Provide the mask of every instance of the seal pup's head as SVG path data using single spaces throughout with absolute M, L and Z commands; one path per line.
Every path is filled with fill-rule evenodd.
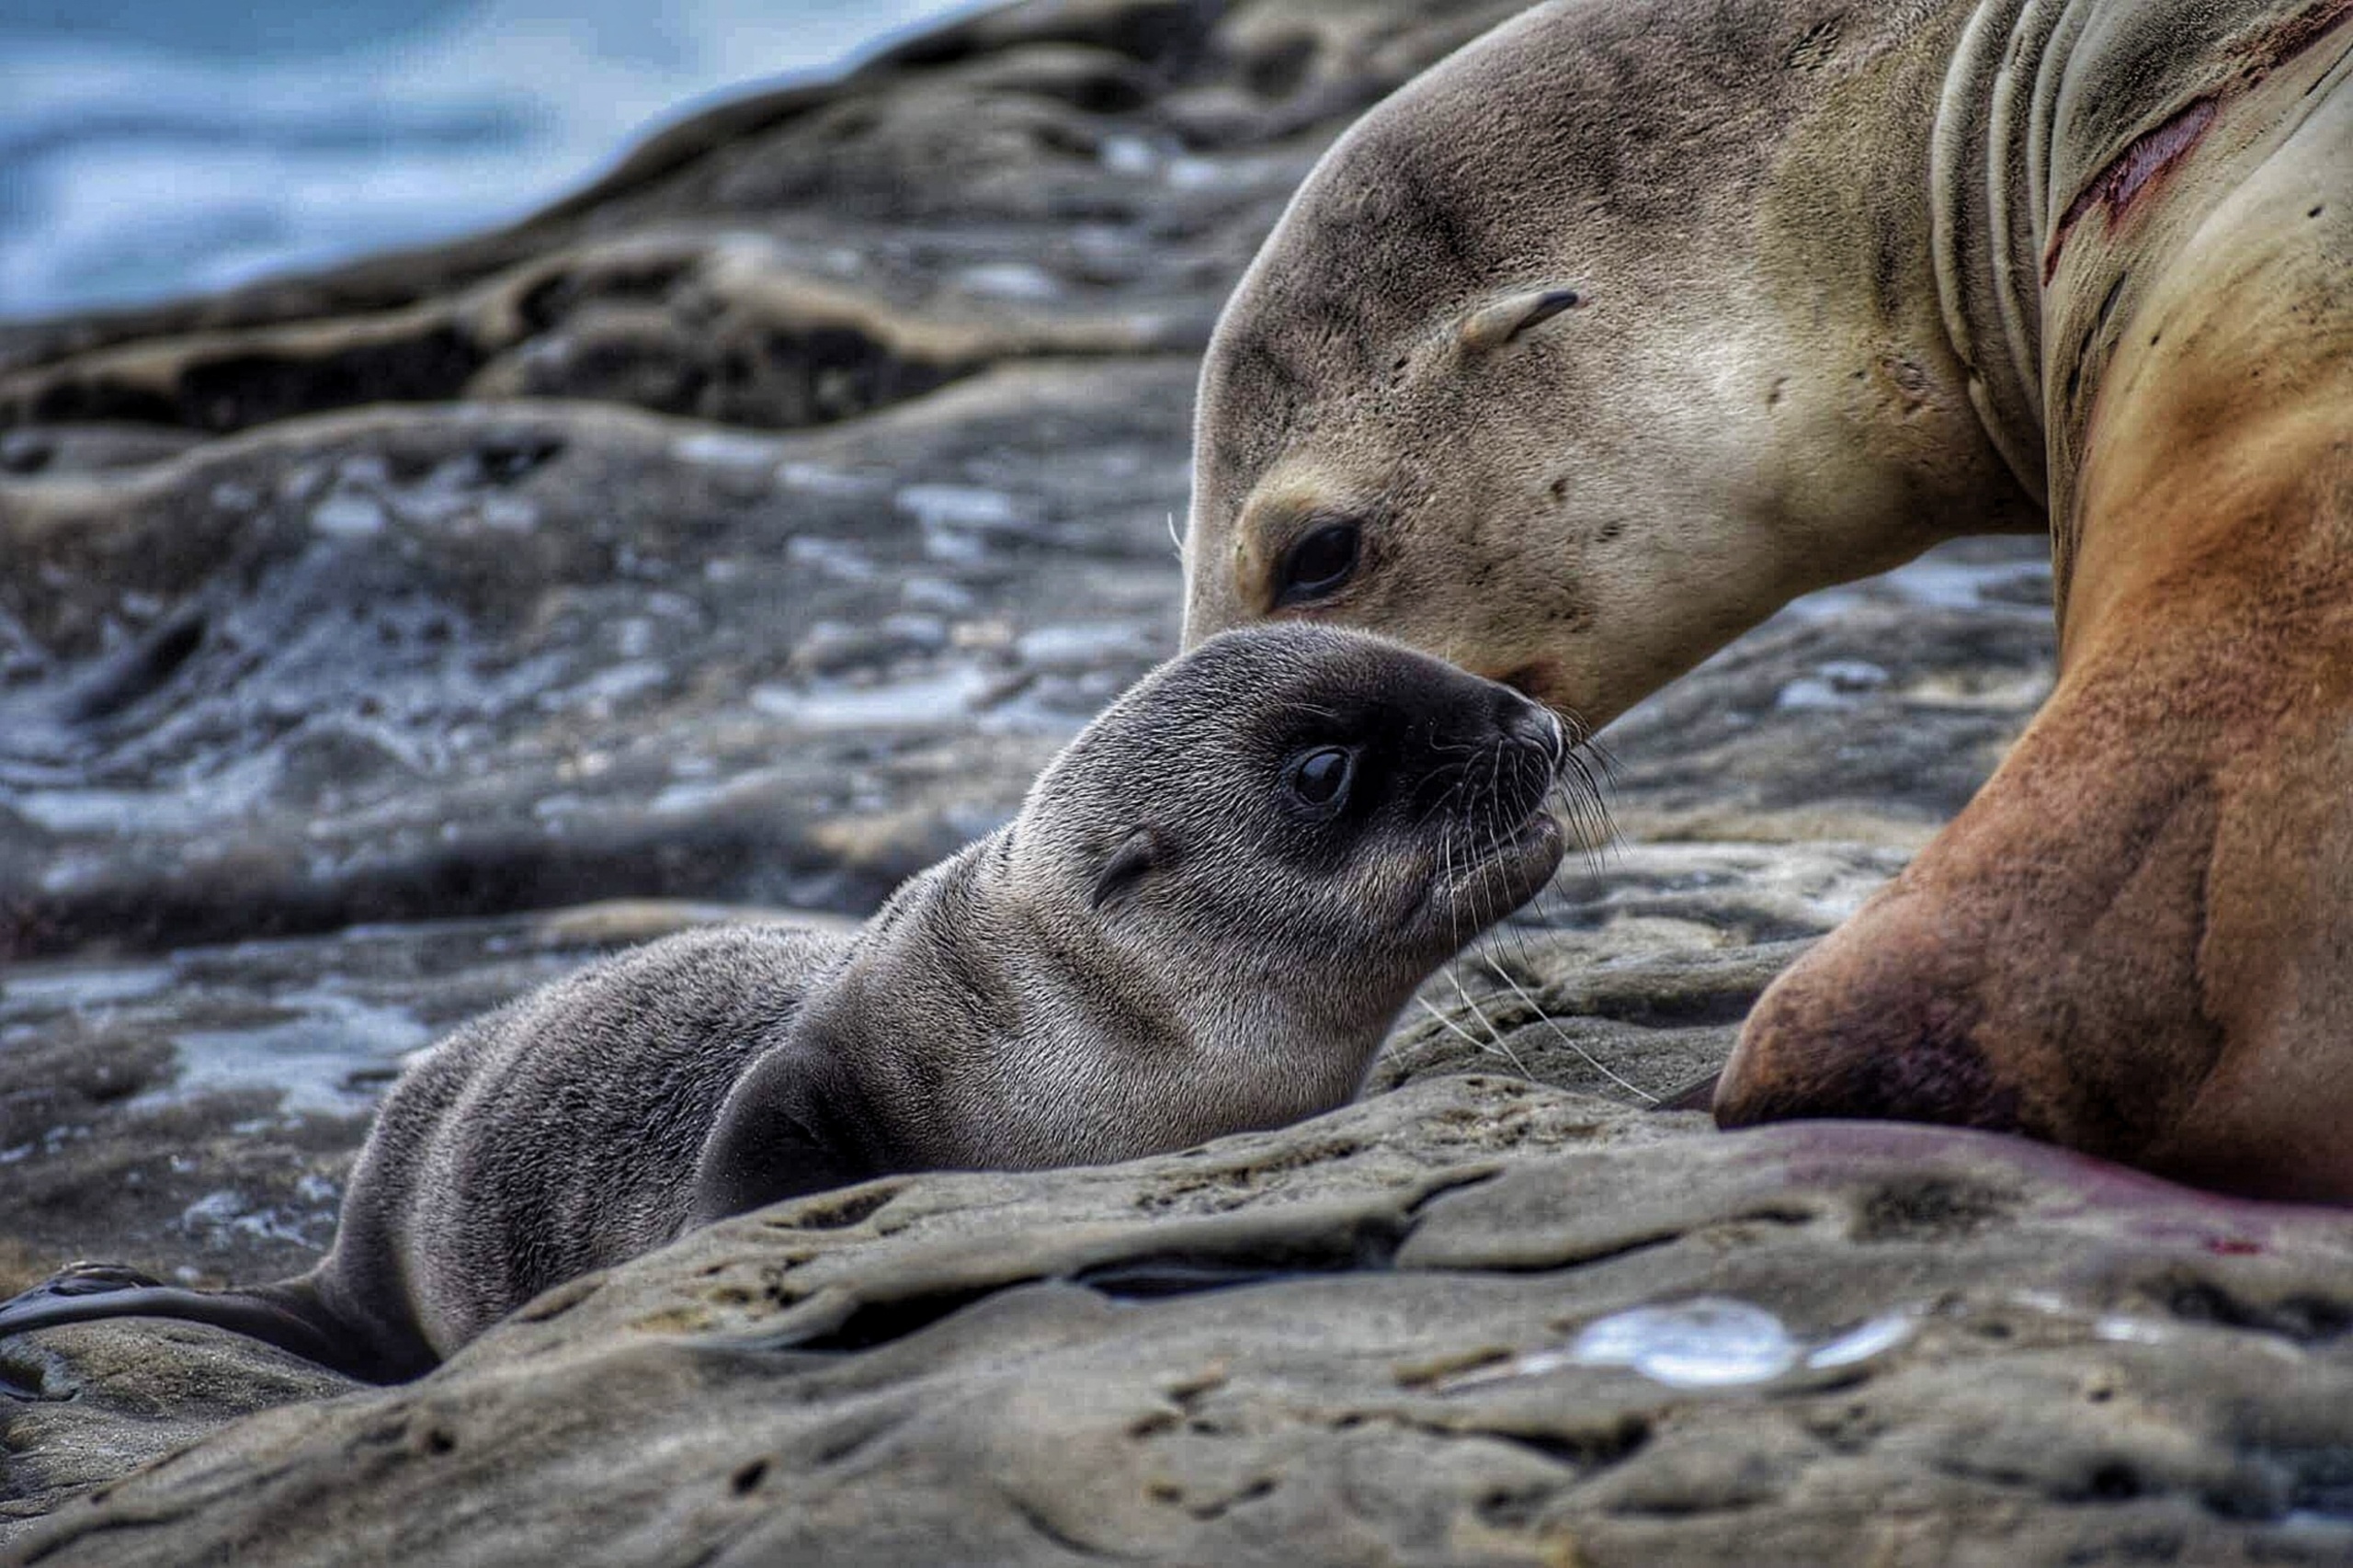
M 811 1024 L 887 1014 L 914 1070 L 888 1086 L 876 1110 L 935 1164 L 1003 1166 L 1121 1158 L 1299 1119 L 1343 1103 L 1356 1092 L 1390 1025 L 1419 984 L 1465 944 L 1545 886 L 1563 856 L 1563 834 L 1552 805 L 1573 747 L 1562 722 L 1518 693 L 1383 639 L 1334 629 L 1281 625 L 1219 636 L 1147 676 L 1089 725 L 1039 778 L 1015 822 L 905 887 L 870 927 L 840 979 L 810 1002 Z

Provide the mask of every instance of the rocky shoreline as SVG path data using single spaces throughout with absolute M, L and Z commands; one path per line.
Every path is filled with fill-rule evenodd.
M 159 309 L 0 330 L 0 1290 L 77 1256 L 115 1256 L 196 1284 L 276 1277 L 317 1256 L 370 1105 L 402 1056 L 461 1017 L 604 950 L 690 923 L 782 909 L 855 918 L 904 875 L 1008 815 L 1039 762 L 1175 642 L 1193 372 L 1215 310 L 1301 176 L 1352 116 L 1513 5 L 1031 0 L 910 40 L 842 80 L 729 103 L 654 139 L 597 187 L 499 234 Z M 1636 1108 L 1719 1062 L 1754 994 L 1965 801 L 2048 688 L 2053 659 L 2041 541 L 1985 539 L 1795 606 L 1603 735 L 1620 842 L 1575 857 L 1555 889 L 1410 1011 L 1364 1105 L 1321 1122 L 1119 1171 L 906 1181 L 697 1238 L 549 1304 L 415 1388 L 312 1405 L 335 1381 L 195 1327 L 99 1325 L 0 1346 L 0 1549 L 40 1561 L 515 1561 L 523 1528 L 574 1531 L 563 1561 L 748 1561 L 823 1541 L 827 1561 L 903 1561 L 918 1533 L 981 1560 L 1638 1562 L 1738 1562 L 2345 1561 L 2353 1521 L 2336 1392 L 2353 1285 L 2325 1221 L 2197 1199 L 1993 1141 L 1735 1140 Z M 1579 1323 L 1692 1294 L 1738 1299 L 1811 1355 L 1893 1312 L 1910 1327 L 1828 1381 L 1794 1364 L 1726 1392 L 1586 1366 L 1440 1389 L 1443 1380 L 1574 1340 Z M 1176 1249 L 1199 1277 L 1140 1297 L 1131 1272 Z M 1897 1199 L 1898 1166 L 1943 1161 L 1951 1192 Z M 806 1348 L 812 1300 L 941 1302 L 844 1312 Z M 266 1409 L 138 1482 L 133 1465 Z M 989 1281 L 954 1238 L 1005 1234 Z M 1881 1246 L 1870 1213 L 1919 1210 Z

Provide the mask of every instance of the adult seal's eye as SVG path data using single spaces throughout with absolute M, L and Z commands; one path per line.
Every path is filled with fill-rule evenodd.
M 1354 523 L 1343 523 L 1318 528 L 1294 543 L 1283 557 L 1277 578 L 1276 605 L 1284 606 L 1307 602 L 1331 595 L 1345 584 L 1356 570 L 1360 551 L 1360 528 Z
M 1319 748 L 1300 757 L 1290 768 L 1290 786 L 1294 794 L 1310 805 L 1324 807 L 1337 803 L 1345 794 L 1353 771 L 1353 757 L 1348 751 L 1339 748 Z

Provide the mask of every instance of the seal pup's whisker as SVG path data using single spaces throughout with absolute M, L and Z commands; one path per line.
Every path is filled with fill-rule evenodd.
M 1455 966 L 1449 965 L 1444 973 L 1465 1006 L 1487 1032 L 1490 1041 L 1481 1048 L 1508 1062 L 1523 1079 L 1533 1082 L 1533 1076 L 1462 983 Z
M 1651 1105 L 1658 1104 L 1659 1096 L 1627 1080 L 1600 1061 L 1565 1031 L 1519 983 L 1514 977 L 1489 955 L 1482 954 L 1482 959 L 1488 966 L 1552 1032 L 1561 1042 L 1608 1079 Z
M 1417 827 L 1427 824 L 1432 817 L 1451 805 L 1457 795 L 1467 784 L 1467 778 L 1458 778 L 1452 786 L 1421 812 L 1415 823 Z M 1450 841 L 1441 840 L 1441 848 L 1447 847 Z
M 1442 1027 L 1485 1054 L 1500 1056 L 1512 1062 L 1527 1077 L 1526 1071 L 1499 1043 L 1483 1040 L 1465 1028 L 1452 1017 L 1423 997 L 1416 995 L 1416 1004 Z

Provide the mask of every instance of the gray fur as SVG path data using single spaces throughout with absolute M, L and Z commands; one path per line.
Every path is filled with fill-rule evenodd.
M 1089 726 L 1039 778 L 1017 820 L 908 882 L 848 939 L 773 926 L 691 931 L 605 960 L 466 1025 L 412 1064 L 390 1094 L 352 1176 L 333 1250 L 309 1277 L 248 1292 L 205 1297 L 101 1268 L 0 1308 L 0 1334 L 120 1310 L 201 1317 L 315 1353 L 312 1331 L 339 1346 L 339 1363 L 376 1377 L 419 1372 L 539 1292 L 757 1203 L 895 1171 L 1110 1162 L 1313 1115 L 1352 1098 L 1387 1028 L 1417 985 L 1467 940 L 1540 888 L 1559 861 L 1562 839 L 1545 803 L 1567 753 L 1560 726 L 1521 697 L 1402 646 L 1361 633 L 1293 625 L 1221 637 L 1154 673 Z M 1320 817 L 1280 790 L 1297 756 L 1329 741 L 1355 744 L 1360 824 Z

